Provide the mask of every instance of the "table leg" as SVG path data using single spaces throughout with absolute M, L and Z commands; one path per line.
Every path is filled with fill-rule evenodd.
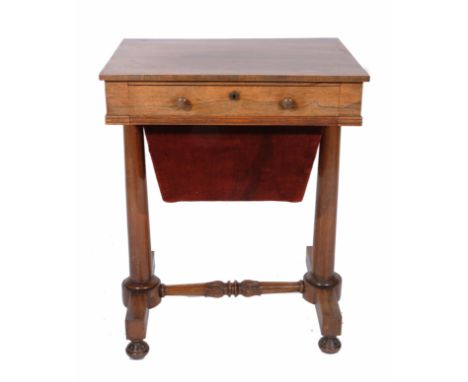
M 339 169 L 340 137 L 340 126 L 328 126 L 323 128 L 319 156 L 317 188 L 313 248 L 307 247 L 307 257 L 308 271 L 304 277 L 304 298 L 308 301 L 315 304 L 323 337 L 319 340 L 319 348 L 326 353 L 335 353 L 340 349 L 341 345 L 337 337 L 341 332 L 341 315 L 338 304 L 341 287 L 341 277 L 334 270 L 336 224 Z
M 123 281 L 123 303 L 127 307 L 126 324 L 126 338 L 131 341 L 126 350 L 128 355 L 134 359 L 141 359 L 149 352 L 149 345 L 145 342 L 148 314 L 148 310 L 160 303 L 159 287 L 161 282 L 153 273 L 153 255 L 151 251 L 148 208 L 143 131 L 142 126 L 130 126 L 124 126 L 124 142 L 127 210 L 128 238 L 130 264 L 130 277 Z

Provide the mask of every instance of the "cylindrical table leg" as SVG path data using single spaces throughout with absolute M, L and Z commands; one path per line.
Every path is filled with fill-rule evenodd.
M 142 127 L 138 126 L 124 126 L 124 139 L 125 161 L 127 213 L 128 235 L 128 240 L 130 263 L 130 276 L 133 281 L 138 282 L 144 282 L 150 279 L 152 270 L 151 263 L 151 248 L 149 226 L 149 220 L 146 176 L 143 131 Z
M 148 309 L 157 305 L 160 301 L 159 289 L 160 281 L 153 274 L 153 262 L 151 250 L 148 207 L 145 161 L 143 133 L 143 126 L 124 126 L 124 142 L 127 210 L 128 239 L 130 266 L 130 277 L 123 282 L 123 297 L 124 303 L 127 307 L 126 326 L 126 336 L 131 342 L 127 348 L 127 353 L 131 358 L 140 359 L 144 357 L 149 349 L 145 341 L 147 323 Z
M 313 274 L 321 283 L 327 283 L 334 273 L 335 240 L 339 175 L 340 133 L 340 126 L 331 126 L 323 128 L 320 147 L 319 158 L 316 201 L 314 234 L 313 251 Z
M 304 277 L 304 298 L 315 304 L 323 337 L 319 342 L 320 349 L 327 353 L 336 353 L 341 347 L 340 341 L 336 337 L 341 334 L 341 314 L 338 307 L 341 285 L 341 278 L 334 270 L 335 244 L 339 171 L 340 139 L 341 126 L 327 126 L 322 129 L 322 136 L 320 145 L 318 171 L 315 218 L 313 247 L 307 249 L 308 263 L 311 267 Z

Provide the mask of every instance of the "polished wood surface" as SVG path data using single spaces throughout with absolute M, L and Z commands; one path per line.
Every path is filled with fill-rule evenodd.
M 192 116 L 176 115 L 144 116 L 120 116 L 106 115 L 106 123 L 110 125 L 169 125 L 173 126 L 188 125 L 211 126 L 223 125 L 228 126 L 238 126 L 242 125 L 247 126 L 337 126 L 360 126 L 363 119 L 359 116 L 295 116 L 260 116 L 256 117 L 252 116 Z
M 369 76 L 337 38 L 306 38 L 302 39 L 187 39 L 175 40 L 145 39 L 124 39 L 100 74 L 100 79 L 108 81 L 236 81 L 311 82 L 361 82 L 369 80 Z
M 157 305 L 160 301 L 159 287 L 161 282 L 153 274 L 154 261 L 150 241 L 148 206 L 143 131 L 142 126 L 124 126 L 124 146 L 128 236 L 130 267 L 130 277 L 123 282 L 122 289 L 124 305 L 128 308 L 125 323 L 127 339 L 131 341 L 126 349 L 128 355 L 134 359 L 141 359 L 148 353 L 149 347 L 145 340 L 149 309 Z
M 314 235 L 314 258 L 313 267 L 314 275 L 325 283 L 333 276 L 335 247 L 336 223 L 338 192 L 339 168 L 340 142 L 341 128 L 338 126 L 330 126 L 323 129 L 319 155 L 317 186 L 315 212 Z
M 329 354 L 335 353 L 339 351 L 341 347 L 341 343 L 337 337 L 341 334 L 342 318 L 338 303 L 341 296 L 341 288 L 342 280 L 339 274 L 333 273 L 332 277 L 328 279 L 326 284 L 322 284 L 319 279 L 315 276 L 313 266 L 314 262 L 314 250 L 312 246 L 306 248 L 306 263 L 308 272 L 304 275 L 303 282 L 303 298 L 307 301 L 315 305 L 321 331 L 323 337 L 319 341 L 319 346 L 322 351 Z
M 159 115 L 172 115 L 235 116 L 269 116 L 274 115 L 311 116 L 316 115 L 321 116 L 338 115 L 339 104 L 340 86 L 331 84 L 310 86 L 284 86 L 266 85 L 260 86 L 218 85 L 202 86 L 198 85 L 172 85 L 168 86 L 156 84 L 139 85 L 135 83 L 128 87 L 129 102 L 128 106 L 130 114 L 146 116 Z M 288 108 L 282 107 L 282 101 L 286 98 L 291 98 L 295 105 Z M 176 103 L 179 98 L 186 99 L 182 107 Z M 229 95 L 234 91 L 238 94 L 233 100 Z
M 257 124 L 262 120 L 269 124 L 297 125 L 313 125 L 322 120 L 335 121 L 330 124 L 353 125 L 361 125 L 361 108 L 362 84 L 324 84 L 298 84 L 292 85 L 277 83 L 260 83 L 256 84 L 238 83 L 168 83 L 132 82 L 128 83 L 106 82 L 107 110 L 106 122 L 112 124 L 130 123 L 143 124 L 212 124 L 216 123 L 243 124 L 250 122 Z
M 320 350 L 328 354 L 339 352 L 342 320 L 339 304 L 342 282 L 340 275 L 334 271 L 341 125 L 361 125 L 362 83 L 369 80 L 369 76 L 338 39 L 314 39 L 148 40 L 136 39 L 123 41 L 100 74 L 100 79 L 105 81 L 107 113 L 106 124 L 124 124 L 124 132 L 130 274 L 122 283 L 123 302 L 127 309 L 125 324 L 128 343 L 126 351 L 131 358 L 140 359 L 146 356 L 150 348 L 145 341 L 149 311 L 168 296 L 255 296 L 271 293 L 300 293 L 305 300 L 315 305 L 322 336 L 318 343 Z M 307 270 L 302 280 L 294 282 L 262 281 L 253 280 L 166 285 L 154 275 L 154 257 L 150 241 L 143 130 L 144 128 L 163 197 L 168 201 L 193 200 L 264 200 L 300 201 L 310 172 L 311 162 L 320 141 L 313 247 L 307 247 L 306 260 Z M 306 180 L 299 183 L 289 176 L 295 171 Z M 289 133 L 295 128 L 300 140 L 290 140 Z M 292 185 L 301 192 L 284 193 Z M 260 131 L 261 137 L 253 136 Z
M 128 240 L 130 260 L 130 276 L 132 280 L 139 282 L 144 282 L 150 279 L 152 273 L 150 236 L 148 214 L 148 206 L 144 149 L 143 134 L 142 128 L 137 126 L 124 126 L 124 142 L 125 164 L 126 183 L 127 217 Z
M 303 281 L 293 282 L 263 282 L 251 280 L 245 280 L 241 282 L 236 281 L 232 282 L 213 281 L 213 282 L 193 284 L 168 285 L 162 284 L 160 288 L 161 297 L 168 296 L 196 296 L 215 297 L 232 296 L 236 297 L 240 295 L 245 297 L 258 296 L 263 294 L 282 293 L 303 293 Z
M 319 154 L 314 230 L 314 243 L 313 248 L 307 248 L 307 261 L 308 271 L 304 277 L 304 298 L 308 301 L 315 304 L 323 337 L 319 340 L 319 348 L 326 353 L 335 353 L 341 349 L 341 343 L 337 337 L 341 334 L 342 319 L 338 303 L 341 293 L 341 277 L 334 270 L 336 228 L 339 170 L 341 126 L 328 126 L 322 130 L 322 137 Z

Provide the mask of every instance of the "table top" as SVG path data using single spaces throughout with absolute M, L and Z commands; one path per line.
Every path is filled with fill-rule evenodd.
M 197 81 L 284 82 L 361 82 L 369 80 L 369 76 L 339 40 L 335 38 L 306 38 L 302 39 L 124 39 L 100 74 L 99 79 L 109 81 Z

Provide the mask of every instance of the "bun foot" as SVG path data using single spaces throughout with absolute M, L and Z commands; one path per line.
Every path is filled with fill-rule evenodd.
M 132 359 L 137 360 L 142 359 L 146 356 L 149 351 L 149 345 L 144 341 L 132 341 L 127 345 L 126 350 L 127 355 Z
M 335 337 L 328 337 L 324 336 L 319 340 L 318 344 L 321 351 L 328 354 L 332 354 L 336 353 L 340 350 L 341 346 L 341 343 L 339 339 Z

